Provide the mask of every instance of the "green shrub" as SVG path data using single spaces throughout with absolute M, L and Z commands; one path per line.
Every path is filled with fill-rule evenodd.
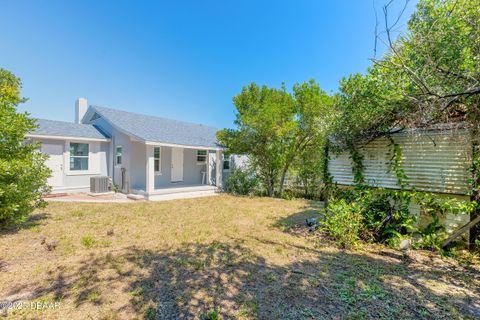
M 36 129 L 36 121 L 26 113 L 17 113 L 17 106 L 26 100 L 20 97 L 21 81 L 8 71 L 0 68 L 0 186 L 0 226 L 20 220 L 25 217 L 36 208 L 44 206 L 45 202 L 42 199 L 43 194 L 48 192 L 47 179 L 51 173 L 45 162 L 46 156 L 38 152 L 40 144 L 34 143 L 26 143 L 26 134 Z
M 384 235 L 385 223 L 392 214 L 392 209 L 388 195 L 381 193 L 375 193 L 366 191 L 361 198 L 360 196 L 359 202 L 362 208 L 363 216 L 363 221 L 362 219 L 363 226 L 361 238 L 366 241 L 381 241 Z
M 422 248 L 437 251 L 442 251 L 442 245 L 444 241 L 448 236 L 445 231 L 445 227 L 441 224 L 440 219 L 436 212 L 432 211 L 430 213 L 432 218 L 432 222 L 428 224 L 425 228 L 419 231 L 421 238 L 417 246 Z
M 348 203 L 344 199 L 338 200 L 335 199 L 330 201 L 325 219 L 323 222 L 323 229 L 343 247 L 349 247 L 355 244 L 359 239 L 359 235 L 362 228 L 362 222 L 363 218 L 361 214 L 361 208 L 356 202 Z
M 246 169 L 245 170 L 239 169 L 234 169 L 228 178 L 225 183 L 225 191 L 237 195 L 245 195 L 252 194 L 258 186 L 258 180 L 256 176 L 252 170 Z
M 383 228 L 381 240 L 386 242 L 393 246 L 397 245 L 399 241 L 405 238 L 405 235 L 409 235 L 417 230 L 415 226 L 417 220 L 415 215 L 410 212 L 410 205 L 413 194 L 408 191 L 391 191 L 386 193 L 391 202 L 391 212 Z
M 416 230 L 415 226 L 416 218 L 409 210 L 411 197 L 410 193 L 367 188 L 355 190 L 337 190 L 334 194 L 341 197 L 332 199 L 328 206 L 330 214 L 327 218 L 326 224 L 332 237 L 339 241 L 341 245 L 347 245 L 352 244 L 360 239 L 365 241 L 382 242 L 395 246 L 407 235 Z

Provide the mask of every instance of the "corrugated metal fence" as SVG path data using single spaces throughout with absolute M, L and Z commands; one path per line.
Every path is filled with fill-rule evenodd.
M 471 164 L 472 148 L 468 131 L 464 129 L 457 129 L 453 130 L 432 130 L 424 131 L 412 130 L 390 135 L 401 148 L 401 166 L 408 178 L 407 183 L 420 191 L 456 194 L 466 194 L 468 189 L 469 169 Z M 388 188 L 399 188 L 395 174 L 392 170 L 392 159 L 394 155 L 393 145 L 387 138 L 383 137 L 375 140 L 360 148 L 359 152 L 363 155 L 364 175 L 367 184 L 374 186 Z M 352 162 L 348 151 L 337 155 L 330 155 L 329 170 L 334 182 L 343 185 L 353 185 Z

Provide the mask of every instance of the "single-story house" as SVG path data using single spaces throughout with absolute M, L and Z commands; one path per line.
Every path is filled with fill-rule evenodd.
M 222 148 L 216 141 L 216 128 L 207 126 L 91 105 L 89 106 L 86 99 L 81 98 L 76 101 L 75 123 L 38 119 L 38 128 L 27 136 L 31 139 L 41 142 L 41 152 L 49 155 L 47 165 L 53 170 L 48 182 L 52 187 L 52 193 L 65 193 L 86 192 L 90 191 L 90 177 L 107 176 L 121 192 L 140 195 L 149 200 L 160 199 L 167 194 L 182 193 L 205 195 L 214 193 L 221 189 L 224 178 L 235 165 L 239 166 L 243 160 L 240 156 L 225 157 Z

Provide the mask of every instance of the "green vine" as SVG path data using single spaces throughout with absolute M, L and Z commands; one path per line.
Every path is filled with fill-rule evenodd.
M 401 165 L 402 155 L 402 151 L 400 145 L 394 141 L 394 140 L 391 136 L 387 136 L 387 137 L 391 144 L 393 153 L 392 157 L 390 160 L 390 167 L 396 176 L 397 182 L 401 189 L 405 189 L 409 186 L 408 181 L 407 183 L 408 178 L 404 170 Z
M 365 181 L 364 174 L 364 170 L 365 168 L 363 162 L 364 157 L 363 156 L 358 150 L 357 148 L 352 145 L 349 146 L 350 156 L 352 161 L 352 165 L 353 181 L 355 183 L 356 187 L 360 187 L 364 185 Z
M 442 245 L 447 236 L 441 220 L 448 213 L 455 214 L 469 214 L 476 211 L 478 207 L 477 201 L 462 200 L 451 197 L 443 197 L 436 194 L 425 192 L 419 192 L 408 184 L 408 178 L 402 166 L 402 150 L 399 144 L 391 137 L 387 136 L 391 144 L 392 150 L 392 157 L 390 161 L 390 170 L 395 174 L 399 190 L 386 189 L 365 185 L 364 169 L 364 157 L 354 145 L 349 145 L 348 149 L 352 163 L 352 171 L 355 188 L 351 189 L 343 189 L 332 185 L 329 194 L 333 199 L 343 199 L 352 204 L 359 204 L 365 227 L 364 233 L 360 238 L 373 239 L 381 242 L 385 241 L 393 245 L 398 245 L 399 241 L 405 237 L 411 237 L 412 233 L 422 236 L 416 244 L 417 247 L 434 250 L 443 250 Z M 432 222 L 422 229 L 417 226 L 417 215 L 411 214 L 411 202 L 417 203 L 427 215 L 431 216 Z M 480 170 L 480 157 L 474 159 L 472 171 L 478 174 Z M 472 180 L 479 179 L 480 175 L 472 175 Z M 324 174 L 331 180 L 330 175 Z

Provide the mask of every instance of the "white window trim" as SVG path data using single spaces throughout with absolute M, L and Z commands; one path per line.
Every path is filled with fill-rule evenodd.
M 154 146 L 153 155 L 154 153 L 154 174 L 157 175 L 162 175 L 162 165 L 161 167 L 162 162 L 161 160 L 162 154 L 162 150 L 161 146 Z M 157 171 L 155 171 L 155 160 L 158 158 L 155 158 L 155 148 L 158 148 L 159 150 L 159 159 L 158 157 L 159 165 L 159 170 Z
M 222 165 L 222 171 L 228 172 L 231 171 L 232 167 L 231 169 L 232 165 L 231 160 L 231 154 L 228 158 L 229 165 L 229 169 L 224 169 L 224 162 L 228 160 L 225 159 L 225 156 L 223 156 Z
M 207 158 L 208 160 L 209 153 L 207 149 L 198 149 L 195 154 L 196 160 L 197 165 L 205 165 L 207 162 Z M 203 156 L 205 156 L 205 160 L 202 162 L 203 161 L 198 161 L 198 151 L 206 151 L 206 154 Z
M 83 140 L 66 140 L 65 142 L 64 157 L 64 171 L 66 176 L 89 175 L 98 175 L 101 173 L 92 171 L 92 159 L 93 155 L 92 148 L 92 144 Z M 83 143 L 88 144 L 89 153 L 88 154 L 88 170 L 70 170 L 70 143 Z
M 114 150 L 115 152 L 114 156 L 115 162 L 115 167 L 121 167 L 123 163 L 123 146 L 121 145 L 117 145 Z M 122 148 L 121 161 L 120 165 L 117 161 L 117 148 Z

